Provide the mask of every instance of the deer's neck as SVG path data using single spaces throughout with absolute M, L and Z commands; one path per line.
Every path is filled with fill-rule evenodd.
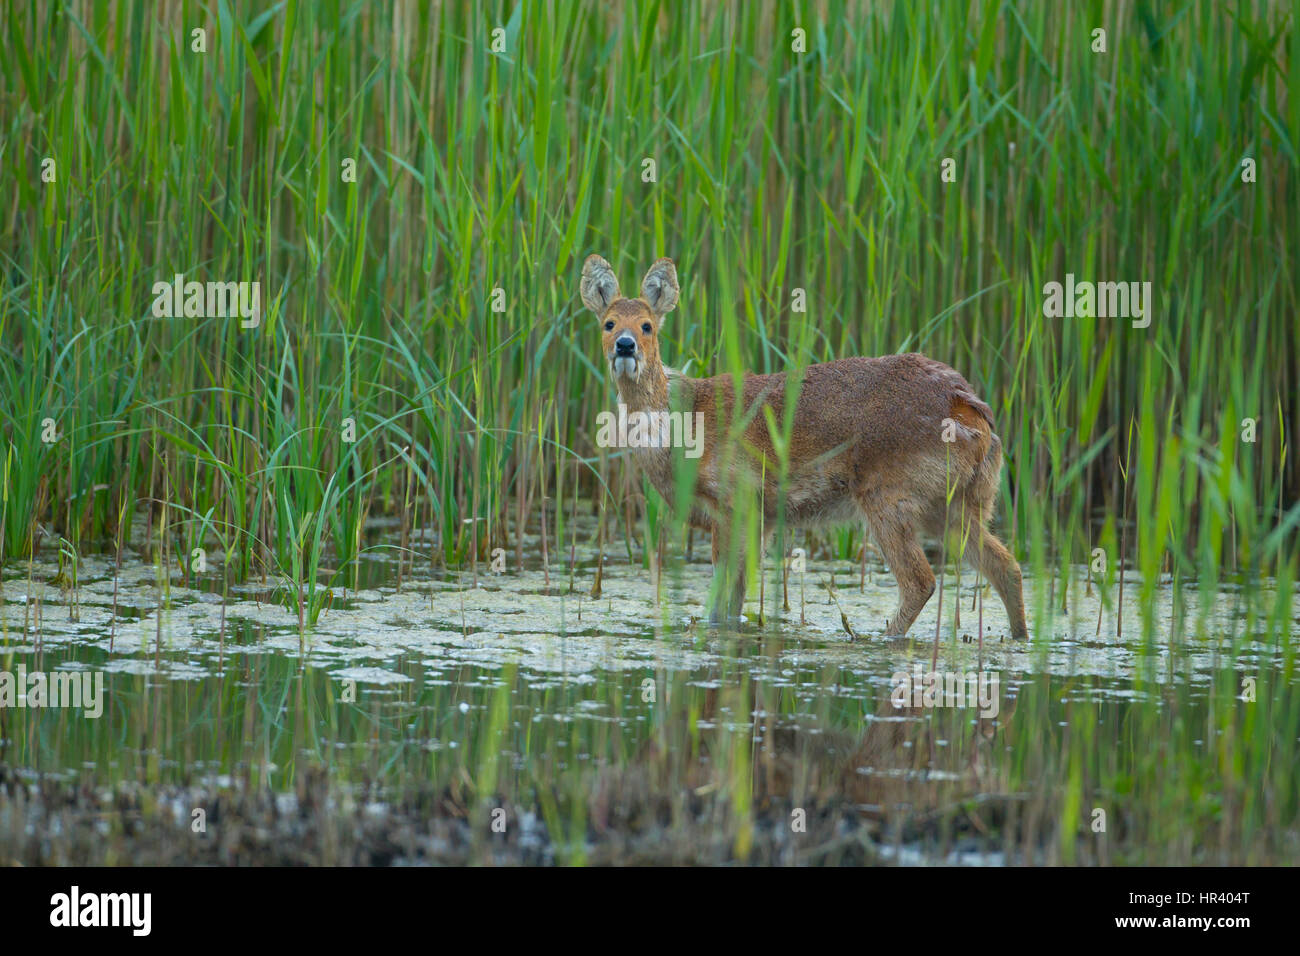
M 619 375 L 616 380 L 621 403 L 625 405 L 629 412 L 642 411 L 664 411 L 669 409 L 669 393 L 667 372 L 661 363 L 656 362 L 645 367 L 635 380 Z
M 618 376 L 617 383 L 620 404 L 626 407 L 629 417 L 643 413 L 653 420 L 654 433 L 664 439 L 671 437 L 671 425 L 666 435 L 661 430 L 659 413 L 670 412 L 670 374 L 680 387 L 682 376 L 674 371 L 670 373 L 661 363 L 655 362 L 643 368 L 641 375 L 634 379 Z M 631 449 L 632 457 L 652 484 L 666 500 L 672 501 L 675 488 L 673 469 L 673 452 L 669 442 L 664 440 L 650 443 L 637 443 Z

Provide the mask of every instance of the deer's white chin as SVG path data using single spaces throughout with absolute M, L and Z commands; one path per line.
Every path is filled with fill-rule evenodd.
M 638 364 L 636 359 L 632 357 L 615 357 L 612 361 L 612 368 L 615 376 L 623 376 L 634 379 L 638 377 Z

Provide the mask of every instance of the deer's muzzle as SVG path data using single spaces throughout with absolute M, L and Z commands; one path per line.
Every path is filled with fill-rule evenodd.
M 637 347 L 635 339 L 631 335 L 623 334 L 615 342 L 615 347 L 611 360 L 611 364 L 614 374 L 636 377 L 638 365 Z

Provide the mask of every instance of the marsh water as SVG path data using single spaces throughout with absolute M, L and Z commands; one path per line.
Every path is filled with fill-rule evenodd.
M 592 596 L 598 558 L 591 548 L 542 569 L 539 559 L 498 572 L 396 566 L 392 549 L 373 548 L 350 589 L 339 574 L 316 626 L 301 629 L 290 585 L 260 579 L 226 589 L 217 573 L 164 577 L 138 541 L 118 565 L 111 556 L 80 556 L 73 578 L 53 548 L 4 569 L 0 610 L 0 672 L 102 674 L 102 713 L 9 700 L 0 718 L 0 846 L 17 862 L 425 862 L 489 860 L 551 862 L 1111 862 L 1160 840 L 1172 859 L 1279 852 L 1272 842 L 1252 850 L 1228 839 L 1217 854 L 1185 826 L 1154 833 L 1147 813 L 1197 820 L 1234 800 L 1211 786 L 1153 796 L 1161 762 L 1214 763 L 1224 746 L 1252 746 L 1240 723 L 1260 696 L 1277 707 L 1295 699 L 1294 608 L 1288 634 L 1271 633 L 1253 609 L 1291 600 L 1268 580 L 1201 593 L 1191 584 L 1153 581 L 1144 622 L 1139 575 L 1101 587 L 1085 565 L 1051 579 L 1025 572 L 1032 641 L 1012 644 L 998 597 L 952 566 L 906 640 L 880 637 L 897 592 L 881 563 L 811 558 L 785 575 L 772 555 L 763 573 L 763 618 L 752 590 L 745 621 L 722 629 L 705 624 L 709 562 L 675 560 L 660 574 L 621 553 L 601 557 L 599 597 Z M 1109 811 L 1112 826 L 1097 839 L 1096 808 Z M 1282 846 L 1294 845 L 1294 819 L 1282 819 Z M 919 691 L 930 672 L 940 675 L 939 694 Z M 130 823 L 164 819 L 170 836 Z M 971 694 L 943 696 L 943 678 Z

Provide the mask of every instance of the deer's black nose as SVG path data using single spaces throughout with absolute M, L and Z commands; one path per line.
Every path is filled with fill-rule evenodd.
M 629 335 L 624 334 L 616 340 L 616 356 L 634 356 L 636 347 L 635 339 Z

